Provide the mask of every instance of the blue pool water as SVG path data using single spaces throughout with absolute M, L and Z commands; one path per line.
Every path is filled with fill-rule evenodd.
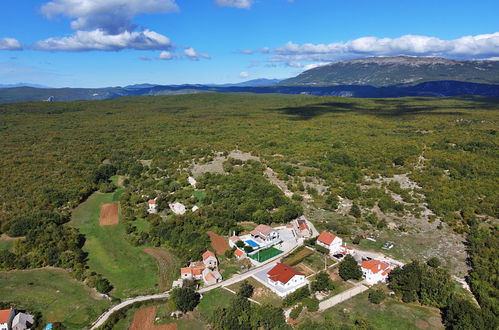
M 246 240 L 245 242 L 250 246 L 254 248 L 256 248 L 260 246 L 255 242 L 252 240 Z

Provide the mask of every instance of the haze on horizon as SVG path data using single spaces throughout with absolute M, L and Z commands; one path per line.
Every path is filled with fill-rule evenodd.
M 14 84 L 20 82 L 58 87 L 101 87 L 144 83 L 167 84 L 200 83 L 228 83 L 260 78 L 285 78 L 294 76 L 306 69 L 329 62 L 359 57 L 407 55 L 416 56 L 435 56 L 453 59 L 499 59 L 499 27 L 497 23 L 498 2 L 490 0 L 475 1 L 472 8 L 447 0 L 437 2 L 425 0 L 416 3 L 391 0 L 373 2 L 357 0 L 339 4 L 329 0 L 206 0 L 198 1 L 172 0 L 42 0 L 26 1 L 4 0 L 0 13 L 0 84 Z

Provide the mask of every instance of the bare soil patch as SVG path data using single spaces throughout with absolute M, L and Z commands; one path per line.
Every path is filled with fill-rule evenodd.
M 130 330 L 176 330 L 178 326 L 174 323 L 165 325 L 154 325 L 154 320 L 156 316 L 156 306 L 152 306 L 137 310 L 135 313 Z
M 295 268 L 306 276 L 307 276 L 311 275 L 315 273 L 315 271 L 311 269 L 311 268 L 306 265 L 302 263 L 300 263 L 296 265 Z
M 119 223 L 119 219 L 118 214 L 119 203 L 110 203 L 108 204 L 103 204 L 101 210 L 101 214 L 99 220 L 99 225 L 102 226 L 109 226 L 116 225 Z
M 229 248 L 227 240 L 228 239 L 224 237 L 216 234 L 216 233 L 209 231 L 207 233 L 209 236 L 211 241 L 211 245 L 218 255 L 223 255 Z
M 174 268 L 174 262 L 170 256 L 166 253 L 160 249 L 154 248 L 146 248 L 142 251 L 154 258 L 157 264 L 159 275 L 158 284 L 159 290 L 165 290 L 171 286 L 172 278 L 172 272 Z

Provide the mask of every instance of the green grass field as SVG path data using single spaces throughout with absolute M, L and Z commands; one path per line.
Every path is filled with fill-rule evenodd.
M 13 240 L 9 240 L 2 238 L 0 238 L 0 250 L 8 250 L 12 249 L 13 245 L 14 245 L 14 241 Z
M 218 289 L 212 290 L 204 294 L 202 299 L 197 307 L 197 309 L 205 318 L 209 318 L 215 310 L 219 307 L 228 307 L 235 295 L 228 291 L 219 287 Z
M 91 269 L 101 274 L 109 280 L 114 287 L 112 294 L 117 297 L 122 298 L 136 295 L 157 292 L 158 275 L 156 263 L 153 259 L 142 251 L 142 247 L 132 247 L 125 239 L 124 224 L 113 226 L 99 226 L 100 209 L 102 204 L 118 201 L 122 190 L 118 189 L 115 193 L 95 193 L 73 211 L 71 225 L 78 228 L 87 238 L 83 249 L 90 254 L 88 263 Z
M 278 255 L 282 253 L 283 251 L 280 250 L 273 247 L 269 248 L 264 250 L 262 250 L 251 256 L 250 257 L 255 260 L 259 262 L 263 262 Z
M 251 298 L 263 304 L 267 304 L 278 307 L 281 307 L 282 303 L 282 299 L 273 292 L 268 288 L 258 281 L 251 277 L 245 280 L 250 283 L 254 288 L 253 294 Z M 242 281 L 241 281 L 231 285 L 227 287 L 236 292 L 238 291 Z
M 441 322 L 440 311 L 436 308 L 427 307 L 416 304 L 408 304 L 400 302 L 390 298 L 381 304 L 377 305 L 370 303 L 367 298 L 369 293 L 365 292 L 331 308 L 314 317 L 318 320 L 329 322 L 333 320 L 337 324 L 345 323 L 353 325 L 356 320 L 361 319 L 366 320 L 372 329 L 392 329 L 396 330 L 417 329 L 442 329 L 444 328 Z
M 96 299 L 92 297 L 92 291 L 82 283 L 71 278 L 65 271 L 58 269 L 39 269 L 35 270 L 0 272 L 1 293 L 0 296 L 1 301 L 15 302 L 19 308 L 41 312 L 45 322 L 63 322 L 68 329 L 81 329 L 95 320 L 110 304 L 107 300 L 101 299 Z

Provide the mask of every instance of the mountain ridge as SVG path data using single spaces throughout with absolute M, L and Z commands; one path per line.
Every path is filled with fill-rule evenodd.
M 346 85 L 368 85 L 376 87 L 384 87 L 398 85 L 412 85 L 432 81 L 459 81 L 472 83 L 499 84 L 499 61 L 483 60 L 456 60 L 434 57 L 392 56 L 394 57 L 373 57 L 353 59 L 326 64 L 303 72 L 295 77 L 283 80 L 278 84 L 285 86 L 323 86 Z

